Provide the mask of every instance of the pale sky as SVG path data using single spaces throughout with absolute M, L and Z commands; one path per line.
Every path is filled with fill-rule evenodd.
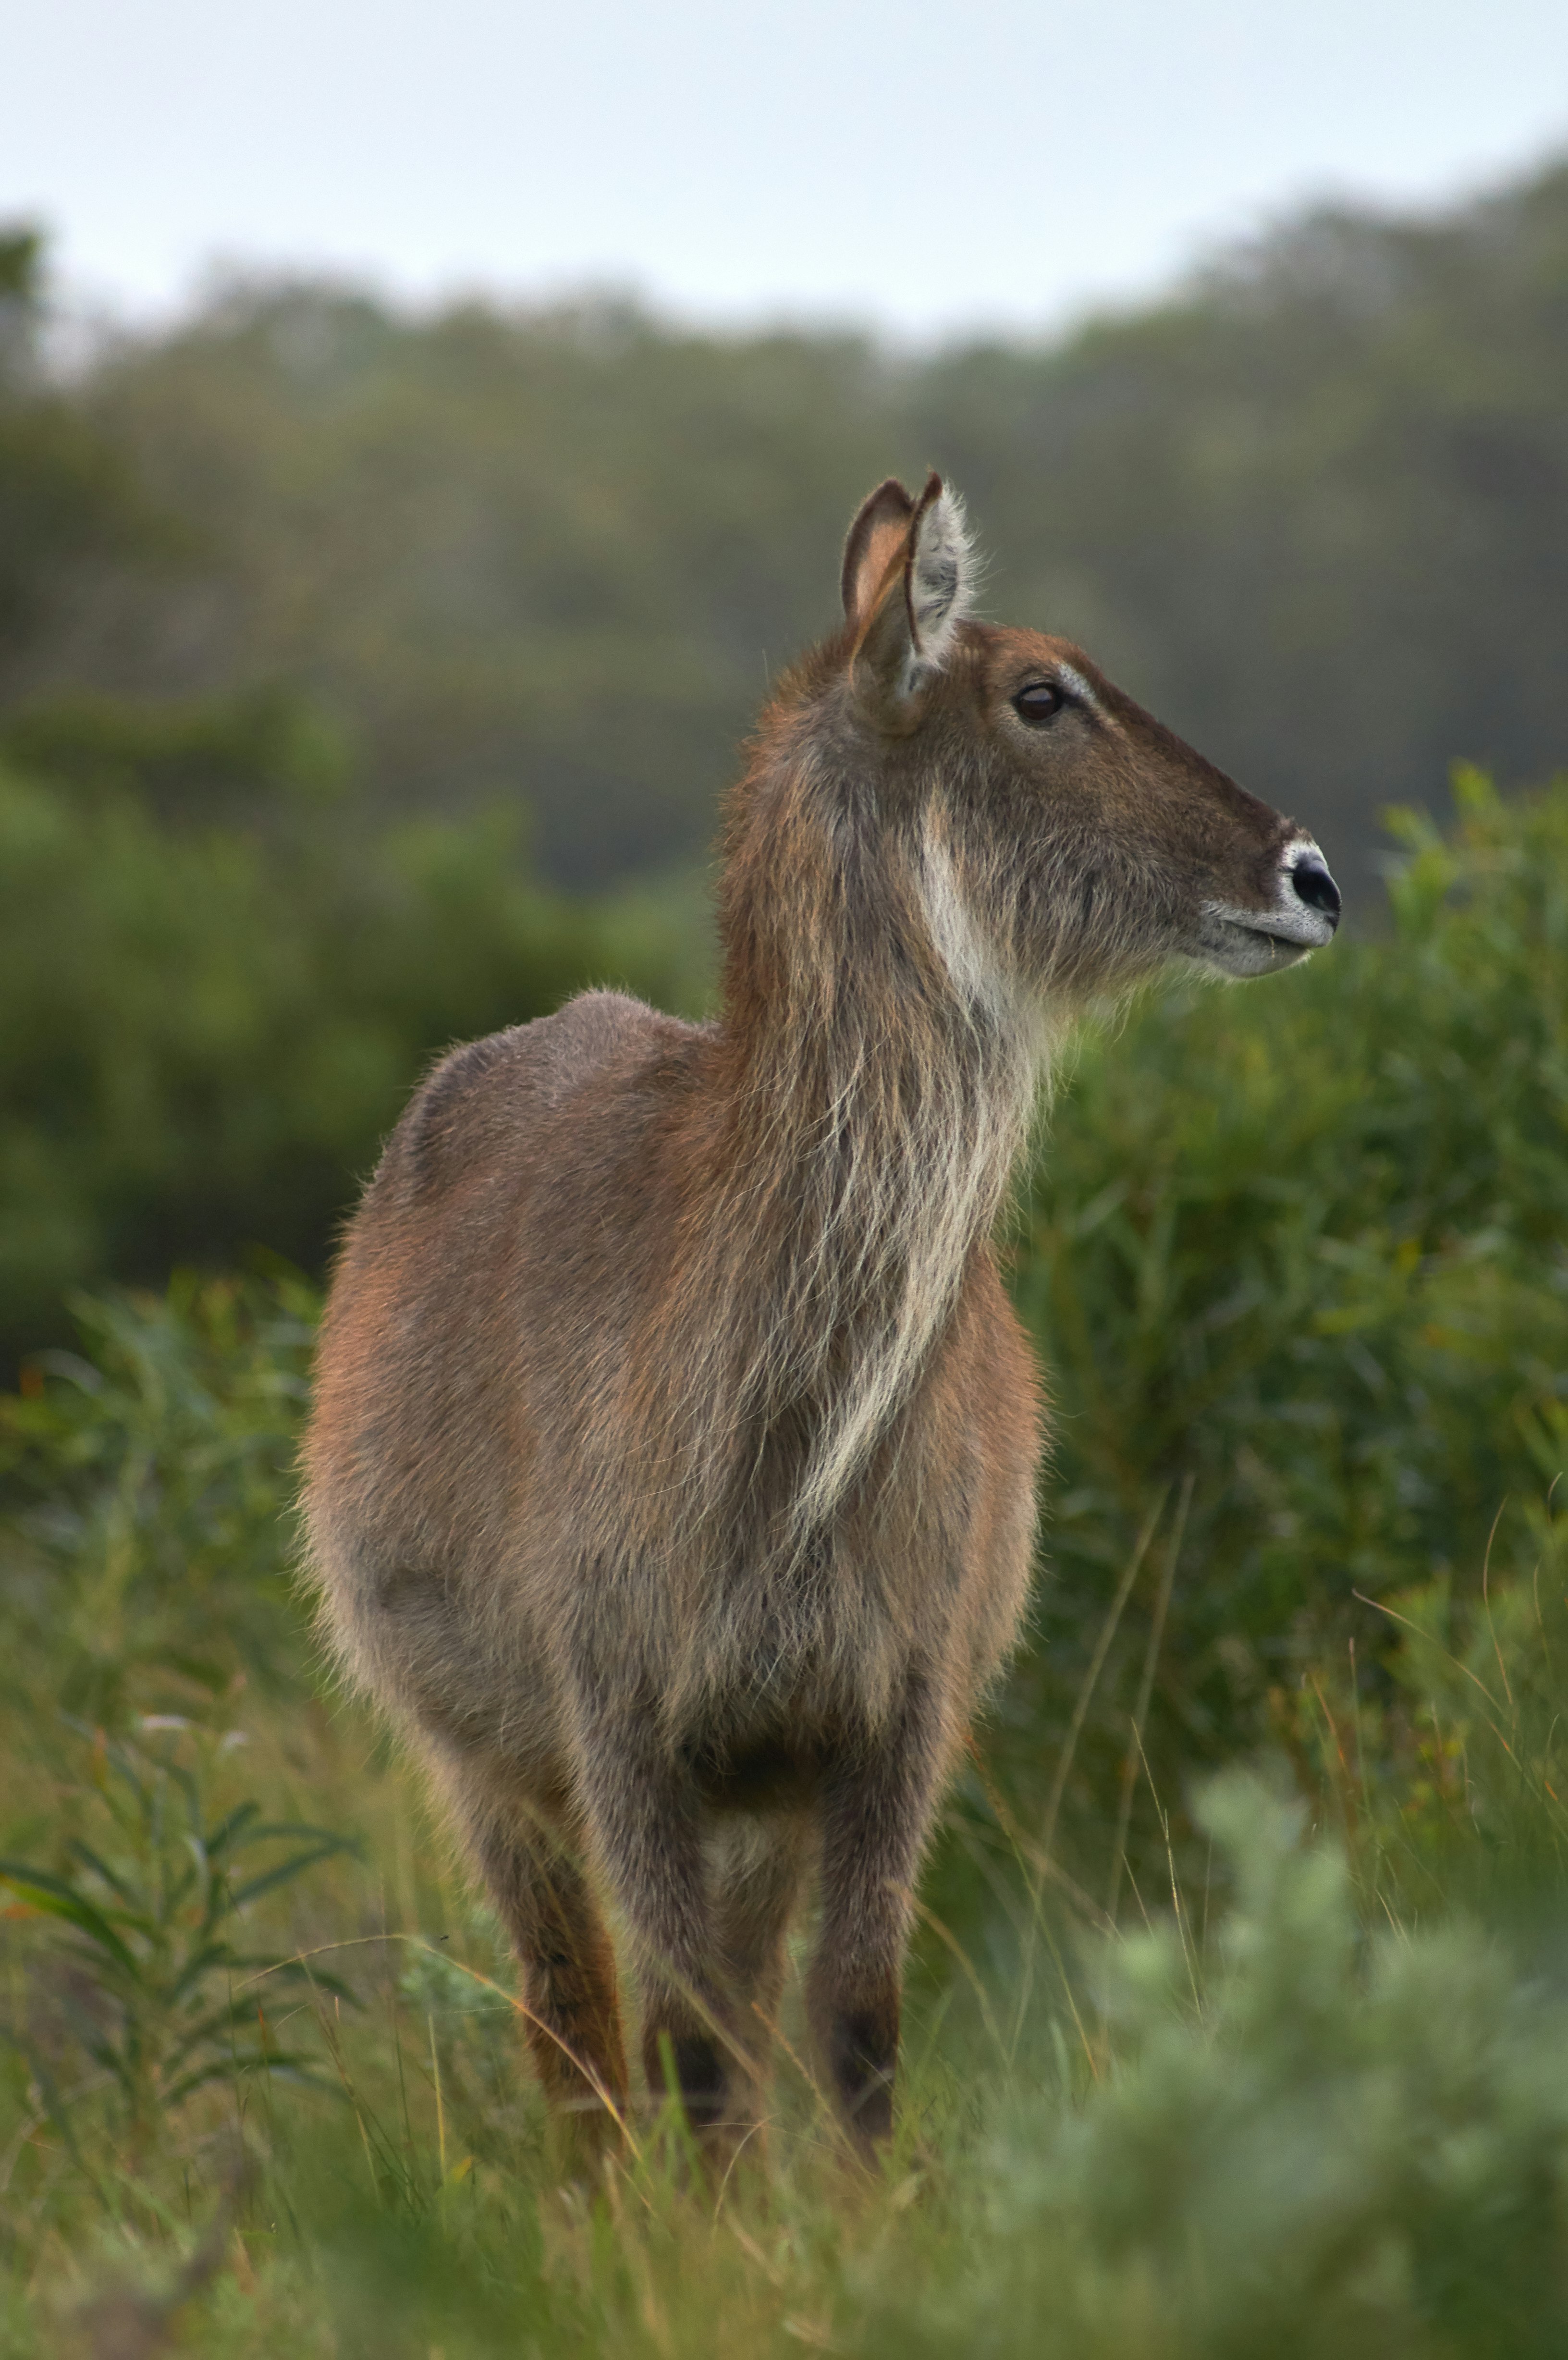
M 40 217 L 76 294 L 130 314 L 159 313 L 188 297 L 214 264 L 347 270 L 413 299 L 474 287 L 526 299 L 590 285 L 626 288 L 699 321 L 863 318 L 921 339 L 980 326 L 1050 329 L 1093 305 L 1137 300 L 1222 242 L 1325 196 L 1426 207 L 1568 149 L 1568 0 L 971 0 L 967 6 L 879 0 L 667 0 L 663 8 L 615 1 L 278 0 L 247 8 L 184 0 L 0 0 L 0 215 Z

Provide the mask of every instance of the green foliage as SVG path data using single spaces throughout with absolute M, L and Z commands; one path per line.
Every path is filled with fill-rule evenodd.
M 835 618 L 837 549 L 854 504 L 908 443 L 878 399 L 887 366 L 861 340 L 784 335 L 724 342 L 672 332 L 626 308 L 592 304 L 521 319 L 475 303 L 417 323 L 349 290 L 289 285 L 234 290 L 169 337 L 104 360 L 85 398 L 156 497 L 207 541 L 205 560 L 167 593 L 100 594 L 107 644 L 137 643 L 139 689 L 172 694 L 265 680 L 309 687 L 350 720 L 379 808 L 433 812 L 522 796 L 535 814 L 546 872 L 578 885 L 698 856 L 768 679 Z M 205 629 L 196 645 L 148 621 L 199 596 Z M 78 659 L 62 646 L 50 688 L 82 681 Z
M 251 1281 L 177 1279 L 162 1301 L 119 1296 L 83 1300 L 76 1306 L 82 1352 L 46 1354 L 31 1364 L 25 1392 L 0 1402 L 0 1474 L 12 1513 L 0 1552 L 0 1597 L 14 1645 L 0 1674 L 0 1693 L 20 1710 L 44 1662 L 57 1674 L 61 1704 L 100 1716 L 124 1708 L 127 1682 L 148 1665 L 167 1666 L 208 1695 L 221 1694 L 237 1670 L 259 1674 L 272 1685 L 299 1673 L 299 1647 L 286 1597 L 290 1470 L 306 1393 L 317 1299 L 306 1283 L 286 1273 Z
M 1016 1290 L 1051 1373 L 1057 1416 L 1039 1644 L 1008 1698 L 1006 1755 L 1028 1783 L 1041 1726 L 1064 1722 L 1140 1529 L 1165 1505 L 1109 1649 L 1068 1791 L 1087 1814 L 1130 1750 L 1129 1723 L 1152 1640 L 1159 1651 L 1146 1740 L 1161 1788 L 1179 1794 L 1179 1765 L 1228 1756 L 1304 1655 L 1381 1649 L 1383 1619 L 1363 1604 L 1441 1575 L 1474 1585 L 1490 1547 L 1493 1571 L 1529 1577 L 1544 1544 L 1535 1503 L 1564 1466 L 1568 1420 L 1568 783 L 1508 806 L 1467 774 L 1462 824 L 1451 841 L 1407 817 L 1410 864 L 1394 883 L 1391 939 L 1342 942 L 1303 974 L 1242 992 L 1192 991 L 1148 1007 L 1115 1037 L 1091 1041 L 1056 1111 L 1017 1242 Z M 1140 1772 L 1134 1784 L 1146 1838 L 1156 1833 Z M 1160 1597 L 1179 1542 L 1168 1609 Z
M 273 760 L 285 787 L 319 777 L 322 757 L 296 713 L 261 701 L 223 714 L 149 720 L 139 738 L 117 719 L 74 740 L 75 754 L 109 763 L 110 774 L 47 782 L 0 771 L 0 928 L 9 950 L 0 988 L 0 1345 L 14 1350 L 60 1335 L 60 1295 L 82 1279 L 162 1278 L 176 1261 L 229 1263 L 256 1240 L 316 1268 L 419 1072 L 452 1042 L 544 1013 L 588 982 L 626 982 L 659 1000 L 689 1004 L 701 990 L 706 941 L 690 926 L 686 891 L 649 890 L 588 905 L 536 886 L 520 854 L 518 824 L 498 812 L 367 835 L 352 805 L 267 793 L 257 825 L 217 827 L 159 815 L 158 806 L 240 793 L 239 765 Z
M 258 1987 L 265 1977 L 267 2005 L 291 1983 L 349 1997 L 340 1979 L 297 1960 L 237 1950 L 232 1938 L 253 1903 L 348 1848 L 343 1838 L 307 1824 L 267 1820 L 253 1798 L 212 1818 L 205 1799 L 208 1743 L 180 1716 L 144 1716 L 138 1739 L 96 1737 L 86 1769 L 67 1791 L 91 1837 L 70 1835 L 60 1872 L 0 1856 L 0 1890 L 12 1896 L 11 1918 L 33 1917 L 66 1929 L 57 1995 L 73 2040 L 113 2088 L 132 2138 L 145 2142 L 198 2090 L 256 2073 L 319 2078 L 315 2062 L 283 2047 L 270 2035 Z M 75 2135 L 55 2074 L 38 2059 L 49 2110 L 68 2139 Z M 264 1846 L 265 1866 L 246 1857 Z
M 83 692 L 21 705 L 0 729 L 0 753 L 27 777 L 71 784 L 86 792 L 135 792 L 159 818 L 245 823 L 266 817 L 272 799 L 327 798 L 343 790 L 349 773 L 346 749 L 319 710 L 297 694 L 272 687 L 198 700 L 129 701 Z
M 1301 1843 L 1301 1811 L 1237 1775 L 1207 1790 L 1198 1815 L 1234 1885 L 1234 1902 L 1205 1947 L 1184 1918 L 1100 1947 L 1097 2079 L 1074 2104 L 1049 2080 L 1021 2074 L 989 2130 L 961 2223 L 966 2268 L 940 2264 L 897 2300 L 897 2333 L 877 2333 L 870 2350 L 1186 2355 L 1546 2354 L 1556 2349 L 1568 2191 L 1568 1991 L 1536 1982 L 1477 1924 L 1458 1919 L 1422 1929 L 1361 1918 L 1344 1854 L 1332 1842 Z
M 14 228 L 0 233 L 0 300 L 9 303 L 25 303 L 32 300 L 38 278 L 43 242 L 39 230 Z
M 1263 2350 L 1298 2359 L 1484 2360 L 1556 2352 L 1568 2236 L 1568 1990 L 1562 1973 L 1560 1889 L 1543 1896 L 1559 1945 L 1531 1952 L 1450 1904 L 1408 1920 L 1369 1897 L 1345 1851 L 1272 1782 L 1236 1773 L 1209 1787 L 1198 1809 L 1214 1851 L 1204 1887 L 1177 1886 L 1175 1914 L 1138 1933 L 1085 1939 L 1078 1973 L 1039 1993 L 1013 2035 L 977 2038 L 936 2076 L 915 2048 L 903 2136 L 877 2182 L 857 2182 L 832 2152 L 815 2094 L 785 2069 L 767 2177 L 737 2177 L 714 2205 L 695 2190 L 658 2126 L 636 2125 L 634 2152 L 594 2191 L 554 2190 L 517 2078 L 518 2041 L 495 2080 L 485 2013 L 450 2006 L 439 2049 L 429 2002 L 452 1973 L 402 1978 L 403 1996 L 354 2020 L 329 2004 L 291 2027 L 301 2060 L 335 2072 L 346 2103 L 331 2107 L 262 2043 L 181 2104 L 148 2110 L 147 2140 L 116 2168 L 87 2108 L 72 2108 L 76 2143 L 49 2151 L 60 2102 L 35 2083 L 11 2143 L 13 2248 L 23 2272 L 48 2250 L 51 2271 L 12 2302 L 13 2348 L 23 2354 L 64 2309 L 95 2327 L 128 2269 L 144 2315 L 166 2333 L 184 2301 L 204 2353 L 448 2355 L 757 2353 L 1043 2354 L 1056 2360 L 1247 2360 Z M 198 2126 L 201 2104 L 265 2078 L 265 2102 L 249 2107 L 249 2172 Z M 1497 1641 L 1510 1683 L 1534 1676 L 1530 1644 L 1517 1622 Z M 1464 1765 L 1484 1808 L 1491 1754 Z
M 1458 1596 L 1447 1577 L 1420 1585 L 1384 1601 L 1385 1647 L 1369 1666 L 1351 1653 L 1310 1666 L 1297 1685 L 1271 1697 L 1270 1728 L 1324 1822 L 1339 1829 L 1364 1911 L 1410 1923 L 1464 1903 L 1495 1927 L 1507 1925 L 1521 1942 L 1555 1941 L 1550 1896 L 1562 1892 L 1568 1865 L 1567 1775 L 1562 1707 L 1568 1666 L 1568 1521 L 1554 1492 L 1527 1503 L 1537 1552 L 1528 1574 L 1495 1583 L 1488 1567 L 1480 1598 Z

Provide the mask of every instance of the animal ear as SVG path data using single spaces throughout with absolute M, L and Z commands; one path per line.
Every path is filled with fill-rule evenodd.
M 973 606 L 978 571 L 961 498 L 933 472 L 928 477 L 910 528 L 908 569 L 908 595 L 919 655 L 924 666 L 940 671 L 951 652 L 960 626 Z
M 973 600 L 976 569 L 961 502 L 933 471 L 916 503 L 892 480 L 872 494 L 855 519 L 844 555 L 845 609 L 857 630 L 851 676 L 860 703 L 886 729 L 907 730 L 918 724 L 922 691 L 943 667 Z
M 910 523 L 916 513 L 916 504 L 900 482 L 889 477 L 866 497 L 851 525 L 844 553 L 841 585 L 844 614 L 851 624 L 862 625 L 868 620 L 883 582 L 896 557 L 904 555 Z

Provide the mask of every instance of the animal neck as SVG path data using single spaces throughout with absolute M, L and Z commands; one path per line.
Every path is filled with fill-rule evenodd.
M 992 1229 L 1029 1131 L 1044 1060 L 1041 1025 L 1005 983 L 973 917 L 933 810 L 900 834 L 883 824 L 867 790 L 797 769 L 762 803 L 726 866 L 723 1203 L 712 1233 L 724 1240 L 734 1299 L 746 1301 L 749 1352 L 732 1396 L 745 1432 L 794 1434 L 800 1453 L 786 1515 L 797 1543 L 821 1529 L 875 1453 L 944 1337 L 969 1262 Z

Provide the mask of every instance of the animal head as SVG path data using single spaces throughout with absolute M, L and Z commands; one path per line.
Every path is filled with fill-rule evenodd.
M 1225 978 L 1251 978 L 1296 963 L 1334 937 L 1341 899 L 1318 847 L 1305 831 L 1239 787 L 1113 684 L 1078 648 L 1060 638 L 979 622 L 972 613 L 977 569 L 959 498 L 932 474 L 918 499 L 891 479 L 869 495 L 853 522 L 843 560 L 844 630 L 810 673 L 810 696 L 833 749 L 825 773 L 870 782 L 878 822 L 901 847 L 931 946 L 957 989 L 973 997 L 1023 985 L 1080 998 L 1125 989 L 1176 962 Z

